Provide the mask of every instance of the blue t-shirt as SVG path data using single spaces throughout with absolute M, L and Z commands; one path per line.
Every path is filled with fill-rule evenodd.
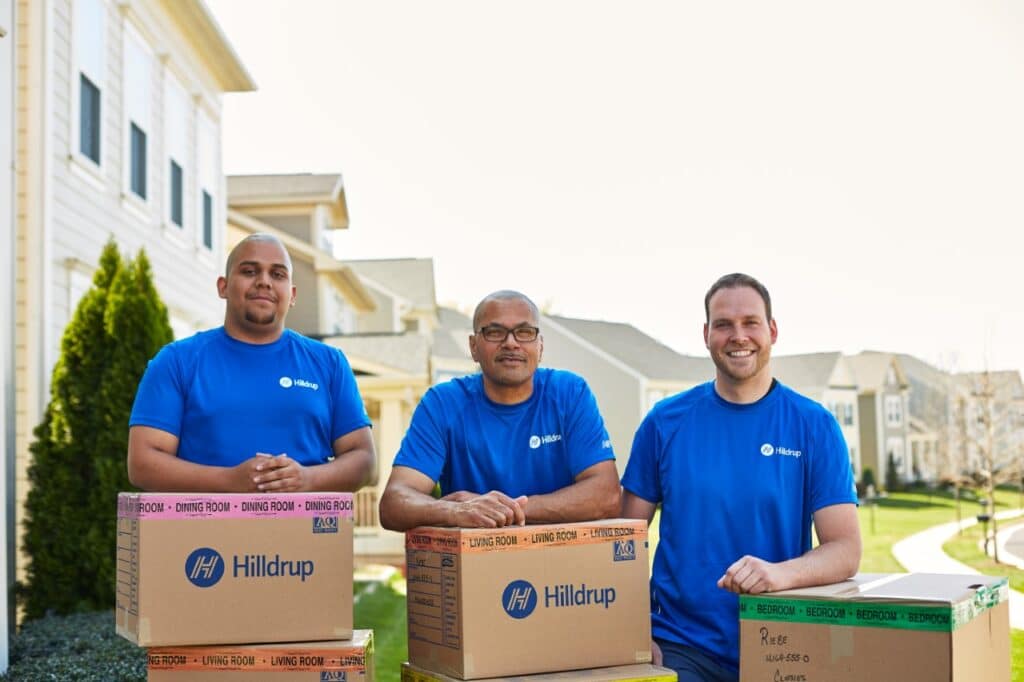
M 512 497 L 550 493 L 572 484 L 578 474 L 598 462 L 614 459 L 610 441 L 593 395 L 583 378 L 566 371 L 541 368 L 534 373 L 532 395 L 524 402 L 512 405 L 496 404 L 485 395 L 482 374 L 456 378 L 431 388 L 420 402 L 394 461 L 394 465 L 414 468 L 439 483 L 444 494 L 461 490 L 482 494 L 496 489 Z
M 231 467 L 261 452 L 275 455 L 284 453 L 304 465 L 324 464 L 333 453 L 332 443 L 343 435 L 370 424 L 350 366 L 341 351 L 286 329 L 277 341 L 264 345 L 250 344 L 231 338 L 221 326 L 166 345 L 150 362 L 138 388 L 129 423 L 160 429 L 179 437 L 178 457 L 193 463 Z
M 812 514 L 823 507 L 857 501 L 847 448 L 837 422 L 823 406 L 776 382 L 766 396 L 754 404 L 732 404 L 719 397 L 712 381 L 657 403 L 638 428 L 622 483 L 626 490 L 651 503 L 662 503 L 657 547 L 651 579 L 652 632 L 655 637 L 704 650 L 725 665 L 738 670 L 738 595 L 717 587 L 716 582 L 733 562 L 748 554 L 776 563 L 803 555 L 812 548 Z

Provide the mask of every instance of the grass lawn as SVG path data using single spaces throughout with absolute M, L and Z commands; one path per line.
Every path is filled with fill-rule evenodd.
M 374 653 L 375 679 L 379 682 L 397 682 L 400 677 L 400 666 L 407 658 L 405 580 L 397 573 L 387 580 L 378 582 L 359 582 L 355 584 L 354 624 L 357 629 L 374 629 Z

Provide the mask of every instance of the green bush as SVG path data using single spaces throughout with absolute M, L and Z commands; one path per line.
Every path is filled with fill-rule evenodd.
M 165 308 L 153 285 L 148 260 L 142 251 L 134 261 L 124 262 L 112 240 L 104 247 L 91 289 L 82 298 L 62 336 L 61 353 L 51 379 L 51 397 L 42 422 L 36 429 L 28 472 L 31 487 L 27 496 L 24 548 L 28 556 L 27 582 L 19 592 L 28 619 L 39 617 L 51 611 L 62 614 L 111 608 L 115 601 L 116 493 L 130 488 L 126 473 L 127 423 L 137 384 L 150 357 L 173 337 Z

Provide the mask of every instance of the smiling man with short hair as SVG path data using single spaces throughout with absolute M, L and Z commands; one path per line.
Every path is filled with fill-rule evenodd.
M 224 275 L 217 280 L 218 295 L 226 301 L 224 325 L 166 345 L 150 362 L 140 383 L 129 423 L 128 472 L 133 485 L 152 491 L 231 492 L 354 491 L 367 482 L 376 457 L 368 420 L 351 368 L 341 351 L 285 328 L 285 319 L 296 298 L 290 255 L 277 237 L 256 233 L 242 240 L 229 254 Z
M 483 527 L 592 520 L 618 515 L 620 490 L 610 441 L 593 395 L 583 379 L 569 372 L 538 367 L 544 350 L 537 306 L 520 292 L 504 290 L 490 294 L 479 303 L 473 317 L 474 332 L 469 338 L 470 353 L 480 367 L 480 373 L 436 385 L 421 399 L 394 463 L 393 471 L 380 501 L 380 516 L 383 527 L 400 531 L 421 525 Z M 444 497 L 436 500 L 431 494 L 438 482 Z

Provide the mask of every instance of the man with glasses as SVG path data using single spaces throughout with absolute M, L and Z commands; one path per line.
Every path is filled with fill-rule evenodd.
M 617 516 L 619 509 L 620 490 L 610 441 L 594 397 L 583 379 L 569 372 L 538 367 L 543 351 L 543 338 L 538 327 L 539 310 L 523 293 L 505 290 L 490 294 L 476 306 L 469 346 L 473 359 L 480 365 L 480 372 L 435 386 L 421 399 L 394 463 L 394 468 L 379 504 L 382 526 L 399 532 L 421 525 L 473 527 L 499 527 L 515 524 L 572 522 Z M 438 483 L 443 497 L 438 499 L 431 495 Z

